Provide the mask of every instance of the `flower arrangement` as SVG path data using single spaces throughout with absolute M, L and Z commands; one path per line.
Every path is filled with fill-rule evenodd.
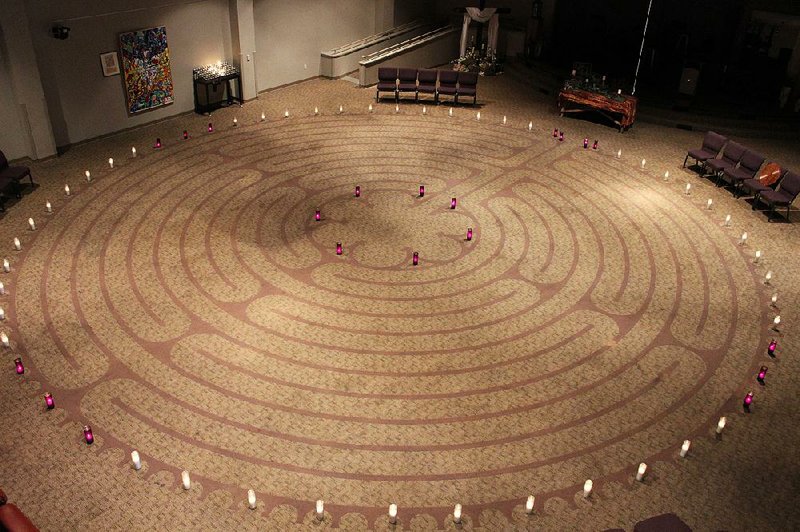
M 465 55 L 451 61 L 454 71 L 473 72 L 477 72 L 481 75 L 495 75 L 501 72 L 496 58 L 496 54 L 490 49 L 485 52 L 478 51 L 474 46 L 466 51 Z

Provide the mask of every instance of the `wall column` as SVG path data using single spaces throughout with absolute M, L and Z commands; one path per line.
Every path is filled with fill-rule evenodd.
M 394 19 L 395 0 L 375 0 L 375 26 L 374 33 L 379 33 L 392 28 L 395 26 Z
M 258 89 L 255 56 L 256 52 L 255 45 L 255 30 L 253 6 L 253 0 L 229 0 L 230 24 L 231 29 L 233 61 L 240 69 L 242 76 L 243 94 L 244 100 L 256 99 Z
M 1 0 L 0 5 L 0 25 L 3 41 L 2 46 L 5 65 L 9 74 L 12 93 L 11 101 L 15 104 L 21 131 L 13 131 L 9 133 L 25 136 L 25 153 L 15 155 L 28 156 L 36 160 L 56 154 L 56 147 L 46 101 L 44 97 L 37 61 L 30 33 L 28 20 L 24 6 L 24 0 Z

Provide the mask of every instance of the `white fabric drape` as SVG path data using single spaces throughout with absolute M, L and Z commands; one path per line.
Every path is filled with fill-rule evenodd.
M 486 8 L 482 10 L 474 7 L 467 7 L 463 20 L 462 31 L 460 45 L 460 56 L 463 57 L 466 52 L 468 30 L 471 20 L 483 23 L 489 21 L 488 34 L 487 39 L 489 48 L 496 51 L 499 25 L 499 17 L 495 12 L 497 8 Z

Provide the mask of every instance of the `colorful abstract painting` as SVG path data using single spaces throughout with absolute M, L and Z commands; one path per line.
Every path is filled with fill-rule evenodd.
M 133 114 L 148 110 L 172 103 L 174 99 L 170 60 L 167 42 L 166 28 L 164 26 L 120 34 L 120 48 L 127 101 L 128 113 Z

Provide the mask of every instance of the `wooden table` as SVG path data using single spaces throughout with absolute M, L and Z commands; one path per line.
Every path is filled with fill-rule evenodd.
M 599 93 L 579 89 L 565 88 L 560 91 L 558 97 L 558 104 L 561 116 L 568 113 L 591 111 L 598 112 L 616 124 L 621 132 L 630 127 L 635 121 L 638 100 L 635 96 L 625 95 L 618 96 L 621 100 Z

